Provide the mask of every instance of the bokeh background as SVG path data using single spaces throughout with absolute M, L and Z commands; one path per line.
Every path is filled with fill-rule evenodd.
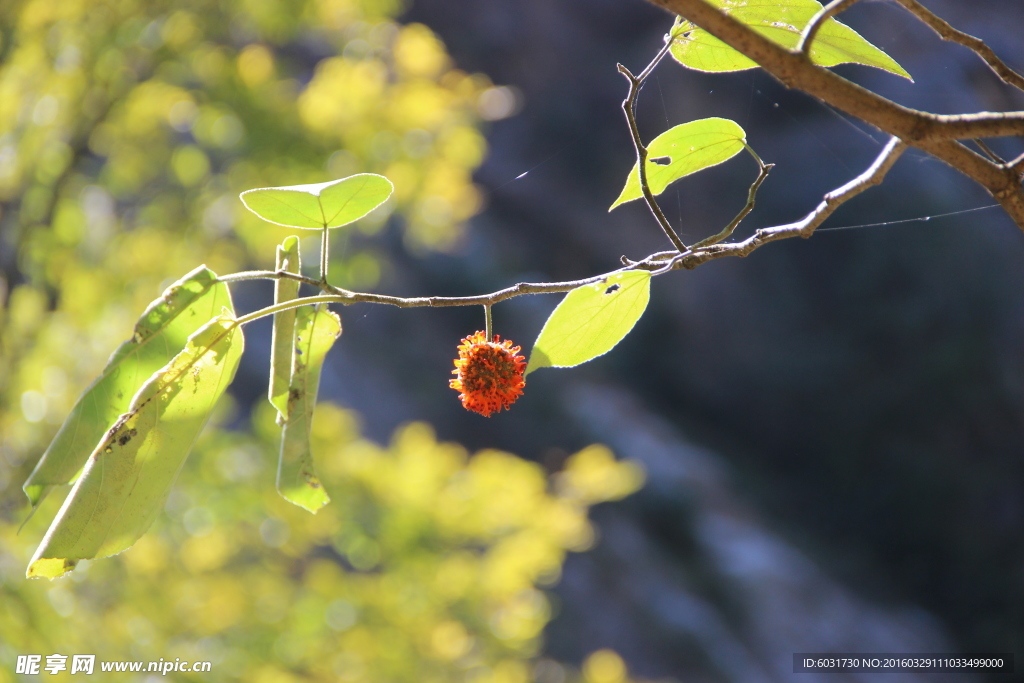
M 178 680 L 564 682 L 866 680 L 866 676 L 792 674 L 792 652 L 1024 652 L 1024 240 L 998 208 L 941 216 L 993 203 L 982 190 L 939 163 L 911 149 L 880 186 L 837 211 L 826 229 L 925 217 L 930 220 L 832 231 L 655 280 L 649 312 L 613 353 L 575 370 L 539 370 L 512 411 L 486 419 L 463 411 L 447 383 L 458 339 L 483 326 L 479 309 L 401 310 L 359 304 L 340 311 L 346 329 L 325 365 L 313 445 L 334 503 L 314 517 L 278 498 L 273 486 L 277 434 L 265 396 L 270 324 L 251 324 L 240 373 L 152 530 L 132 549 L 54 582 L 24 580 L 25 565 L 61 501 L 51 500 L 17 533 L 28 511 L 20 486 L 75 400 L 161 289 L 202 262 L 219 273 L 272 266 L 274 247 L 290 232 L 245 213 L 236 193 L 252 187 L 315 182 L 363 171 L 383 173 L 396 183 L 395 200 L 333 241 L 331 279 L 341 286 L 406 295 L 483 293 L 520 281 L 580 278 L 666 246 L 645 208 L 634 203 L 608 213 L 634 158 L 619 105 L 626 89 L 615 62 L 640 69 L 658 49 L 671 18 L 639 0 L 412 0 L 1 1 L 0 21 L 0 681 L 13 681 L 17 654 L 96 654 L 99 660 L 210 660 L 214 671 Z M 640 127 L 647 139 L 685 120 L 718 115 L 739 121 L 762 158 L 776 164 L 741 232 L 796 219 L 872 162 L 885 137 L 756 71 L 708 76 L 666 62 L 640 94 Z M 972 53 L 941 41 L 891 2 L 861 2 L 841 18 L 905 66 L 915 83 L 864 67 L 840 66 L 838 72 L 904 104 L 943 113 L 1024 108 L 1024 96 L 1001 85 Z M 715 232 L 741 207 L 756 168 L 743 156 L 670 187 L 662 206 L 688 242 Z M 929 7 L 1022 70 L 1022 3 L 932 1 Z M 495 308 L 496 331 L 528 348 L 558 296 L 507 301 Z M 234 286 L 236 308 L 247 312 L 267 304 L 271 284 Z M 1023 151 L 1019 139 L 991 143 L 1006 158 Z M 302 244 L 307 264 L 318 263 L 316 238 Z M 891 681 L 930 681 L 921 674 L 888 674 Z M 1010 678 L 943 674 L 951 682 Z

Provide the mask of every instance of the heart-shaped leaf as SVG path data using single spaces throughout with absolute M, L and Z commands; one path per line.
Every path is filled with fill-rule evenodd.
M 254 189 L 241 193 L 240 198 L 248 209 L 268 222 L 290 227 L 319 230 L 343 226 L 362 218 L 389 198 L 393 190 L 393 184 L 386 178 L 376 174 L 364 173 L 325 183 Z

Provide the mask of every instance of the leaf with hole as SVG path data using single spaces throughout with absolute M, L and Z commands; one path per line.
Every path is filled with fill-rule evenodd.
M 633 327 L 645 310 L 649 301 L 651 273 L 645 270 L 632 270 L 610 276 L 597 283 L 579 287 L 569 292 L 548 318 L 533 347 L 526 373 L 545 367 L 573 367 L 605 354 L 617 345 Z
M 144 534 L 162 508 L 183 463 L 216 404 L 235 374 L 244 346 L 242 330 L 227 309 L 190 336 L 184 347 L 167 365 L 152 375 L 133 397 L 127 412 L 120 416 L 97 445 L 30 562 L 27 577 L 56 578 L 73 569 L 80 560 L 110 556 L 128 549 Z
M 83 467 L 98 442 L 118 416 L 126 411 L 133 396 L 152 374 L 168 363 L 196 330 L 220 312 L 223 307 L 231 308 L 231 298 L 227 285 L 217 280 L 217 275 L 204 266 L 200 266 L 166 289 L 160 297 L 149 305 L 136 324 L 132 338 L 122 344 L 111 356 L 102 373 L 80 397 L 23 487 L 33 507 L 37 506 L 53 486 L 70 483 Z
M 745 131 L 732 120 L 714 117 L 690 122 L 676 126 L 656 137 L 648 146 L 646 173 L 649 188 L 654 195 L 659 195 L 674 181 L 703 169 L 722 163 L 736 155 L 745 146 Z M 610 207 L 610 211 L 623 203 L 643 197 L 639 175 L 639 164 L 634 164 L 620 195 Z
M 274 314 L 272 331 L 270 379 L 268 392 L 270 403 L 278 409 L 280 421 L 287 418 L 288 406 L 288 394 L 292 362 L 296 309 L 292 308 Z M 301 273 L 301 265 L 298 237 L 290 236 L 277 248 L 276 261 L 276 270 L 297 273 Z M 300 282 L 285 278 L 278 278 L 275 283 L 275 304 L 291 301 L 298 296 Z
M 342 331 L 340 318 L 325 307 L 304 306 L 298 311 L 295 322 L 295 339 L 286 417 L 283 428 L 277 480 L 278 491 L 285 499 L 313 513 L 328 503 L 330 499 L 314 469 L 310 438 L 312 420 L 324 358 Z
M 389 198 L 393 190 L 393 184 L 386 178 L 376 174 L 364 173 L 324 183 L 253 189 L 241 193 L 240 198 L 248 209 L 268 222 L 289 227 L 318 230 L 346 225 L 362 218 Z
M 803 30 L 822 5 L 815 0 L 776 0 L 766 3 L 756 0 L 705 0 L 731 17 L 787 49 L 796 48 Z M 869 42 L 852 29 L 830 17 L 820 27 L 811 45 L 810 56 L 814 64 L 829 67 L 844 63 L 854 63 L 874 67 L 913 80 L 908 72 L 884 52 Z M 756 63 L 699 27 L 678 17 L 671 33 L 674 38 L 670 53 L 680 64 L 696 70 L 708 72 L 726 72 L 757 68 Z

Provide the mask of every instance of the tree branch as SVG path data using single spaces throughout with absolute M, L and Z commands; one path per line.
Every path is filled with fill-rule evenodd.
M 1024 91 L 1024 77 L 1005 64 L 988 45 L 978 38 L 958 30 L 934 14 L 916 0 L 895 0 L 901 5 L 928 26 L 944 40 L 953 42 L 964 46 L 973 51 L 981 57 L 995 74 L 1005 83 Z
M 734 219 L 717 234 L 704 239 L 696 243 L 691 249 L 695 251 L 704 247 L 720 243 L 732 235 L 738 225 L 753 209 L 755 205 L 756 194 L 760 186 L 767 177 L 774 164 L 765 164 L 748 144 L 745 149 L 752 155 L 759 167 L 759 174 L 749 188 L 747 202 Z
M 1018 158 L 1008 163 L 1007 166 L 1011 172 L 1015 174 L 1020 181 L 1024 181 L 1024 154 L 1021 154 Z
M 982 139 L 973 139 L 973 142 L 993 161 L 999 164 L 1005 164 L 1005 160 L 1001 159 Z
M 678 267 L 691 269 L 709 260 L 726 256 L 735 256 L 744 257 L 756 249 L 769 242 L 798 236 L 805 238 L 810 237 L 818 226 L 832 214 L 839 206 L 873 186 L 879 185 L 884 177 L 908 146 L 896 137 L 892 137 L 869 168 L 856 178 L 841 187 L 826 194 L 820 204 L 801 220 L 794 223 L 757 230 L 753 236 L 741 242 L 735 243 L 711 245 L 678 259 Z
M 644 171 L 648 151 L 640 139 L 633 111 L 639 86 L 666 53 L 671 39 L 638 77 L 619 64 L 619 69 L 630 81 L 630 92 L 623 106 L 637 152 L 641 185 L 649 206 L 677 250 L 657 252 L 638 262 L 622 257 L 624 267 L 585 279 L 547 283 L 521 283 L 487 294 L 464 297 L 402 297 L 349 291 L 299 274 L 286 271 L 251 271 L 224 276 L 219 281 L 228 282 L 256 279 L 290 279 L 319 288 L 327 294 L 278 305 L 304 305 L 317 302 L 386 304 L 403 308 L 483 305 L 488 323 L 491 305 L 521 295 L 568 292 L 581 286 L 600 282 L 617 273 L 638 269 L 650 270 L 653 277 L 681 268 L 692 269 L 707 261 L 727 256 L 744 257 L 768 242 L 795 237 L 808 238 L 838 207 L 869 188 L 879 184 L 909 144 L 928 152 L 984 185 L 1024 230 L 1024 193 L 1019 185 L 1024 177 L 1024 154 L 1007 163 L 987 160 L 955 140 L 928 134 L 929 126 L 971 122 L 989 125 L 997 117 L 1024 119 L 1024 111 L 1001 115 L 983 114 L 943 117 L 907 109 L 810 63 L 806 56 L 782 48 L 700 0 L 649 0 L 677 12 L 752 59 L 788 87 L 796 87 L 893 135 L 870 167 L 852 181 L 826 194 L 817 207 L 798 222 L 756 230 L 755 234 L 741 242 L 722 244 L 746 215 L 753 209 L 756 193 L 773 165 L 765 165 L 749 146 L 761 172 L 749 188 L 747 204 L 721 232 L 688 248 L 682 243 L 652 197 Z M 851 5 L 857 0 L 834 0 L 811 22 L 800 43 L 808 47 L 815 36 L 814 23 L 822 24 L 831 14 Z M 242 324 L 277 311 L 274 306 L 238 318 Z M 991 155 L 986 145 L 979 140 L 978 144 Z
M 624 271 L 637 269 L 654 270 L 665 265 L 663 260 L 652 261 L 650 256 L 643 260 L 609 272 L 577 280 L 546 283 L 521 283 L 487 294 L 463 297 L 401 297 L 372 293 L 354 292 L 323 283 L 317 280 L 286 271 L 247 271 L 218 277 L 220 282 L 231 282 L 261 279 L 289 279 L 312 285 L 323 290 L 326 295 L 292 300 L 310 303 L 327 302 L 347 305 L 354 303 L 370 303 L 390 305 L 402 308 L 429 307 L 445 307 L 479 305 L 488 306 L 515 297 L 530 294 L 563 293 L 584 285 L 600 282 L 611 276 Z M 268 310 L 264 315 L 276 312 Z M 667 252 L 673 256 L 678 252 Z
M 362 303 L 384 304 L 404 308 L 482 305 L 488 309 L 493 304 L 522 295 L 568 292 L 578 287 L 604 281 L 614 274 L 637 269 L 649 270 L 655 276 L 682 268 L 691 269 L 707 261 L 727 256 L 745 256 L 768 242 L 795 237 L 809 237 L 819 225 L 841 205 L 872 186 L 878 185 L 907 146 L 897 138 L 893 137 L 870 167 L 858 177 L 826 195 L 821 203 L 800 222 L 760 229 L 751 237 L 740 243 L 713 244 L 680 252 L 670 251 L 655 253 L 638 262 L 623 258 L 624 267 L 609 272 L 578 280 L 547 283 L 521 283 L 487 294 L 463 297 L 400 297 L 370 293 L 351 292 L 289 271 L 250 271 L 221 276 L 218 281 L 225 282 L 259 279 L 291 279 L 320 288 L 328 294 L 284 302 L 240 317 L 238 323 L 243 324 L 286 308 L 322 302 L 343 304 Z M 752 196 L 772 165 L 762 165 L 760 174 L 751 189 L 748 204 L 737 218 L 742 218 L 752 204 Z
M 834 0 L 826 5 L 813 16 L 804 29 L 796 48 L 796 52 L 803 54 L 809 54 L 811 45 L 820 27 L 830 18 L 836 14 L 844 11 L 860 0 Z
M 638 76 L 634 76 L 624 65 L 618 64 L 617 69 L 629 82 L 629 90 L 626 98 L 622 103 L 622 108 L 626 118 L 637 157 L 639 183 L 646 203 L 668 239 L 679 253 L 688 249 L 670 223 L 658 204 L 649 186 L 646 167 L 648 151 L 640 135 L 635 117 L 635 106 L 640 87 L 644 81 L 670 49 L 672 39 L 667 39 L 663 47 L 651 62 Z
M 813 64 L 802 55 L 790 51 L 773 42 L 702 0 L 648 0 L 684 17 L 759 64 L 770 74 L 788 87 L 799 89 L 908 143 L 933 155 L 976 181 L 988 190 L 1020 228 L 1024 231 L 1024 195 L 1017 175 L 1005 166 L 991 162 L 953 139 L 1024 134 L 1024 112 L 970 114 L 957 116 L 942 116 L 906 108 Z

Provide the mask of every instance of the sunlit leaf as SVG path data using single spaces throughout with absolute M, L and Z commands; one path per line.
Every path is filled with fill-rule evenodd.
M 605 354 L 617 345 L 633 327 L 648 305 L 651 273 L 645 270 L 633 270 L 611 276 L 595 284 L 581 286 L 569 292 L 548 318 L 534 345 L 526 374 L 542 367 L 573 367 Z
M 669 184 L 685 176 L 726 161 L 742 150 L 745 143 L 745 132 L 736 122 L 722 118 L 707 118 L 678 125 L 656 137 L 648 146 L 648 159 L 646 167 L 648 186 L 654 195 L 660 195 Z M 625 202 L 642 198 L 638 166 L 634 164 L 620 195 L 610 207 L 609 211 Z
M 805 25 L 823 6 L 815 0 L 777 0 L 767 3 L 757 0 L 705 0 L 710 4 L 773 41 L 788 49 L 796 48 Z M 810 56 L 814 64 L 829 67 L 844 63 L 856 63 L 878 68 L 912 80 L 911 76 L 894 60 L 846 25 L 831 18 L 824 22 L 811 45 Z M 671 54 L 679 63 L 696 70 L 708 72 L 727 72 L 756 68 L 757 64 L 704 30 L 678 17 L 671 33 L 676 37 L 671 48 Z
M 271 404 L 277 408 L 282 419 L 286 418 L 288 413 L 288 390 L 291 373 L 296 309 L 289 309 L 275 314 L 273 321 L 269 398 Z M 290 236 L 277 249 L 276 270 L 297 273 L 301 273 L 301 266 L 298 237 Z M 292 300 L 297 297 L 299 289 L 299 281 L 282 278 L 275 281 L 275 304 Z
M 241 330 L 227 310 L 192 334 L 183 348 L 166 366 L 155 373 L 134 396 L 127 412 L 119 418 L 96 447 L 29 564 L 27 576 L 54 578 L 72 570 L 79 560 L 111 556 L 130 547 L 147 530 L 162 507 L 194 441 L 206 423 L 215 404 L 235 375 L 244 344 Z
M 223 307 L 231 308 L 230 294 L 226 285 L 217 281 L 217 275 L 204 266 L 200 266 L 172 285 L 146 309 L 136 325 L 133 337 L 121 345 L 110 358 L 103 372 L 81 396 L 23 487 L 33 506 L 37 506 L 52 486 L 70 483 L 89 457 L 98 442 L 118 416 L 126 411 L 133 395 L 151 375 L 166 364 L 200 326 L 218 314 Z
M 248 209 L 265 220 L 279 225 L 307 229 L 319 229 L 342 226 L 362 218 L 389 198 L 394 188 L 387 178 L 376 174 L 364 173 L 325 183 L 254 189 L 241 193 L 240 197 Z
M 342 331 L 340 318 L 324 306 L 305 306 L 299 310 L 295 322 L 295 339 L 290 386 L 288 390 L 286 420 L 283 430 L 277 481 L 278 491 L 285 499 L 314 513 L 331 501 L 314 469 L 310 440 L 310 433 L 322 365 L 326 354 Z

